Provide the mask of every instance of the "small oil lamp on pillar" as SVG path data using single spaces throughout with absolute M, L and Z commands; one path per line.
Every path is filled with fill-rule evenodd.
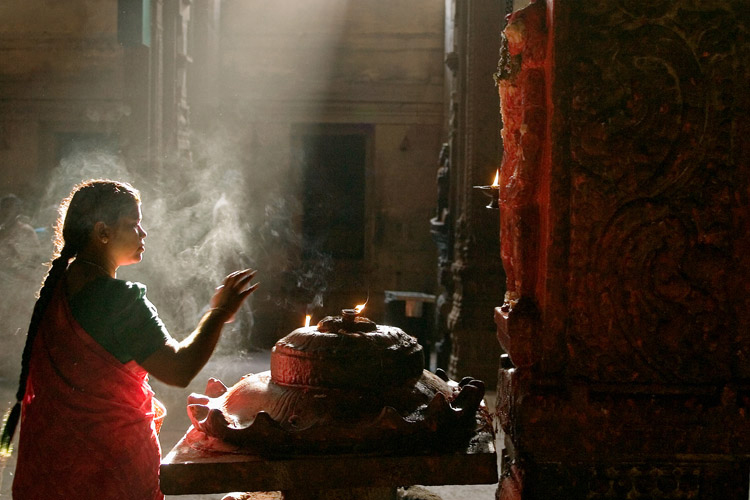
M 479 189 L 487 196 L 491 198 L 490 202 L 485 208 L 496 210 L 500 209 L 499 208 L 499 170 L 497 170 L 496 175 L 494 181 L 491 185 L 479 186 L 474 186 L 475 189 Z

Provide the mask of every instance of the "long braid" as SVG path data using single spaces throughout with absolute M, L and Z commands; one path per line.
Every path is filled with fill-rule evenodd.
M 5 417 L 2 433 L 0 437 L 0 455 L 8 455 L 12 452 L 11 443 L 20 417 L 21 403 L 25 395 L 32 348 L 40 322 L 56 288 L 66 269 L 69 261 L 73 254 L 64 247 L 59 257 L 53 260 L 43 285 L 39 292 L 39 296 L 35 304 L 31 318 L 22 356 L 21 369 L 15 403 Z
M 51 300 L 53 294 L 68 265 L 70 259 L 75 254 L 64 247 L 61 255 L 52 261 L 51 265 L 46 278 L 39 292 L 39 296 L 35 304 L 31 318 L 22 356 L 22 367 L 18 390 L 16 394 L 16 398 L 19 402 L 24 398 L 26 382 L 28 377 L 28 373 L 31 350 L 40 323 L 45 311 Z
M 113 181 L 103 180 L 93 180 L 78 184 L 60 206 L 60 217 L 57 223 L 55 241 L 57 255 L 52 261 L 36 302 L 32 314 L 22 356 L 21 371 L 16 397 L 16 402 L 6 415 L 0 439 L 0 455 L 8 456 L 12 451 L 11 445 L 20 416 L 22 401 L 25 395 L 34 341 L 44 314 L 60 281 L 64 275 L 70 261 L 87 243 L 94 223 L 98 220 L 104 220 L 108 223 L 113 223 L 123 212 L 123 207 L 139 199 L 139 193 L 129 185 Z

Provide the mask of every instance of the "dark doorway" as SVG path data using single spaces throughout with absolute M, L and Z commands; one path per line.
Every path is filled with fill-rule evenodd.
M 303 258 L 309 258 L 323 253 L 334 259 L 363 260 L 365 252 L 365 209 L 367 146 L 368 138 L 366 130 L 356 128 L 323 127 L 306 127 L 295 134 L 296 149 L 302 176 L 302 209 Z
M 315 124 L 295 126 L 292 131 L 292 146 L 300 204 L 299 225 L 300 243 L 299 262 L 294 274 L 296 290 L 305 292 L 300 300 L 306 304 L 309 313 L 329 315 L 363 302 L 368 294 L 369 280 L 367 275 L 369 252 L 367 199 L 370 188 L 367 181 L 371 157 L 372 127 L 368 125 Z

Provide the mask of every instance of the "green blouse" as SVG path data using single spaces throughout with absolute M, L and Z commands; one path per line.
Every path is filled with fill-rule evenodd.
M 156 308 L 146 297 L 146 286 L 140 283 L 121 280 L 108 277 L 102 277 L 89 282 L 69 300 L 73 316 L 85 331 L 110 353 L 123 363 L 133 360 L 140 363 L 167 343 L 172 338 L 158 315 Z

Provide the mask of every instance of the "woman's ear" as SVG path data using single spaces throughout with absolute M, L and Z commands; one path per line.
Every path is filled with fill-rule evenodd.
M 93 234 L 98 241 L 103 244 L 107 244 L 109 239 L 110 233 L 110 228 L 102 221 L 98 221 L 94 226 Z

